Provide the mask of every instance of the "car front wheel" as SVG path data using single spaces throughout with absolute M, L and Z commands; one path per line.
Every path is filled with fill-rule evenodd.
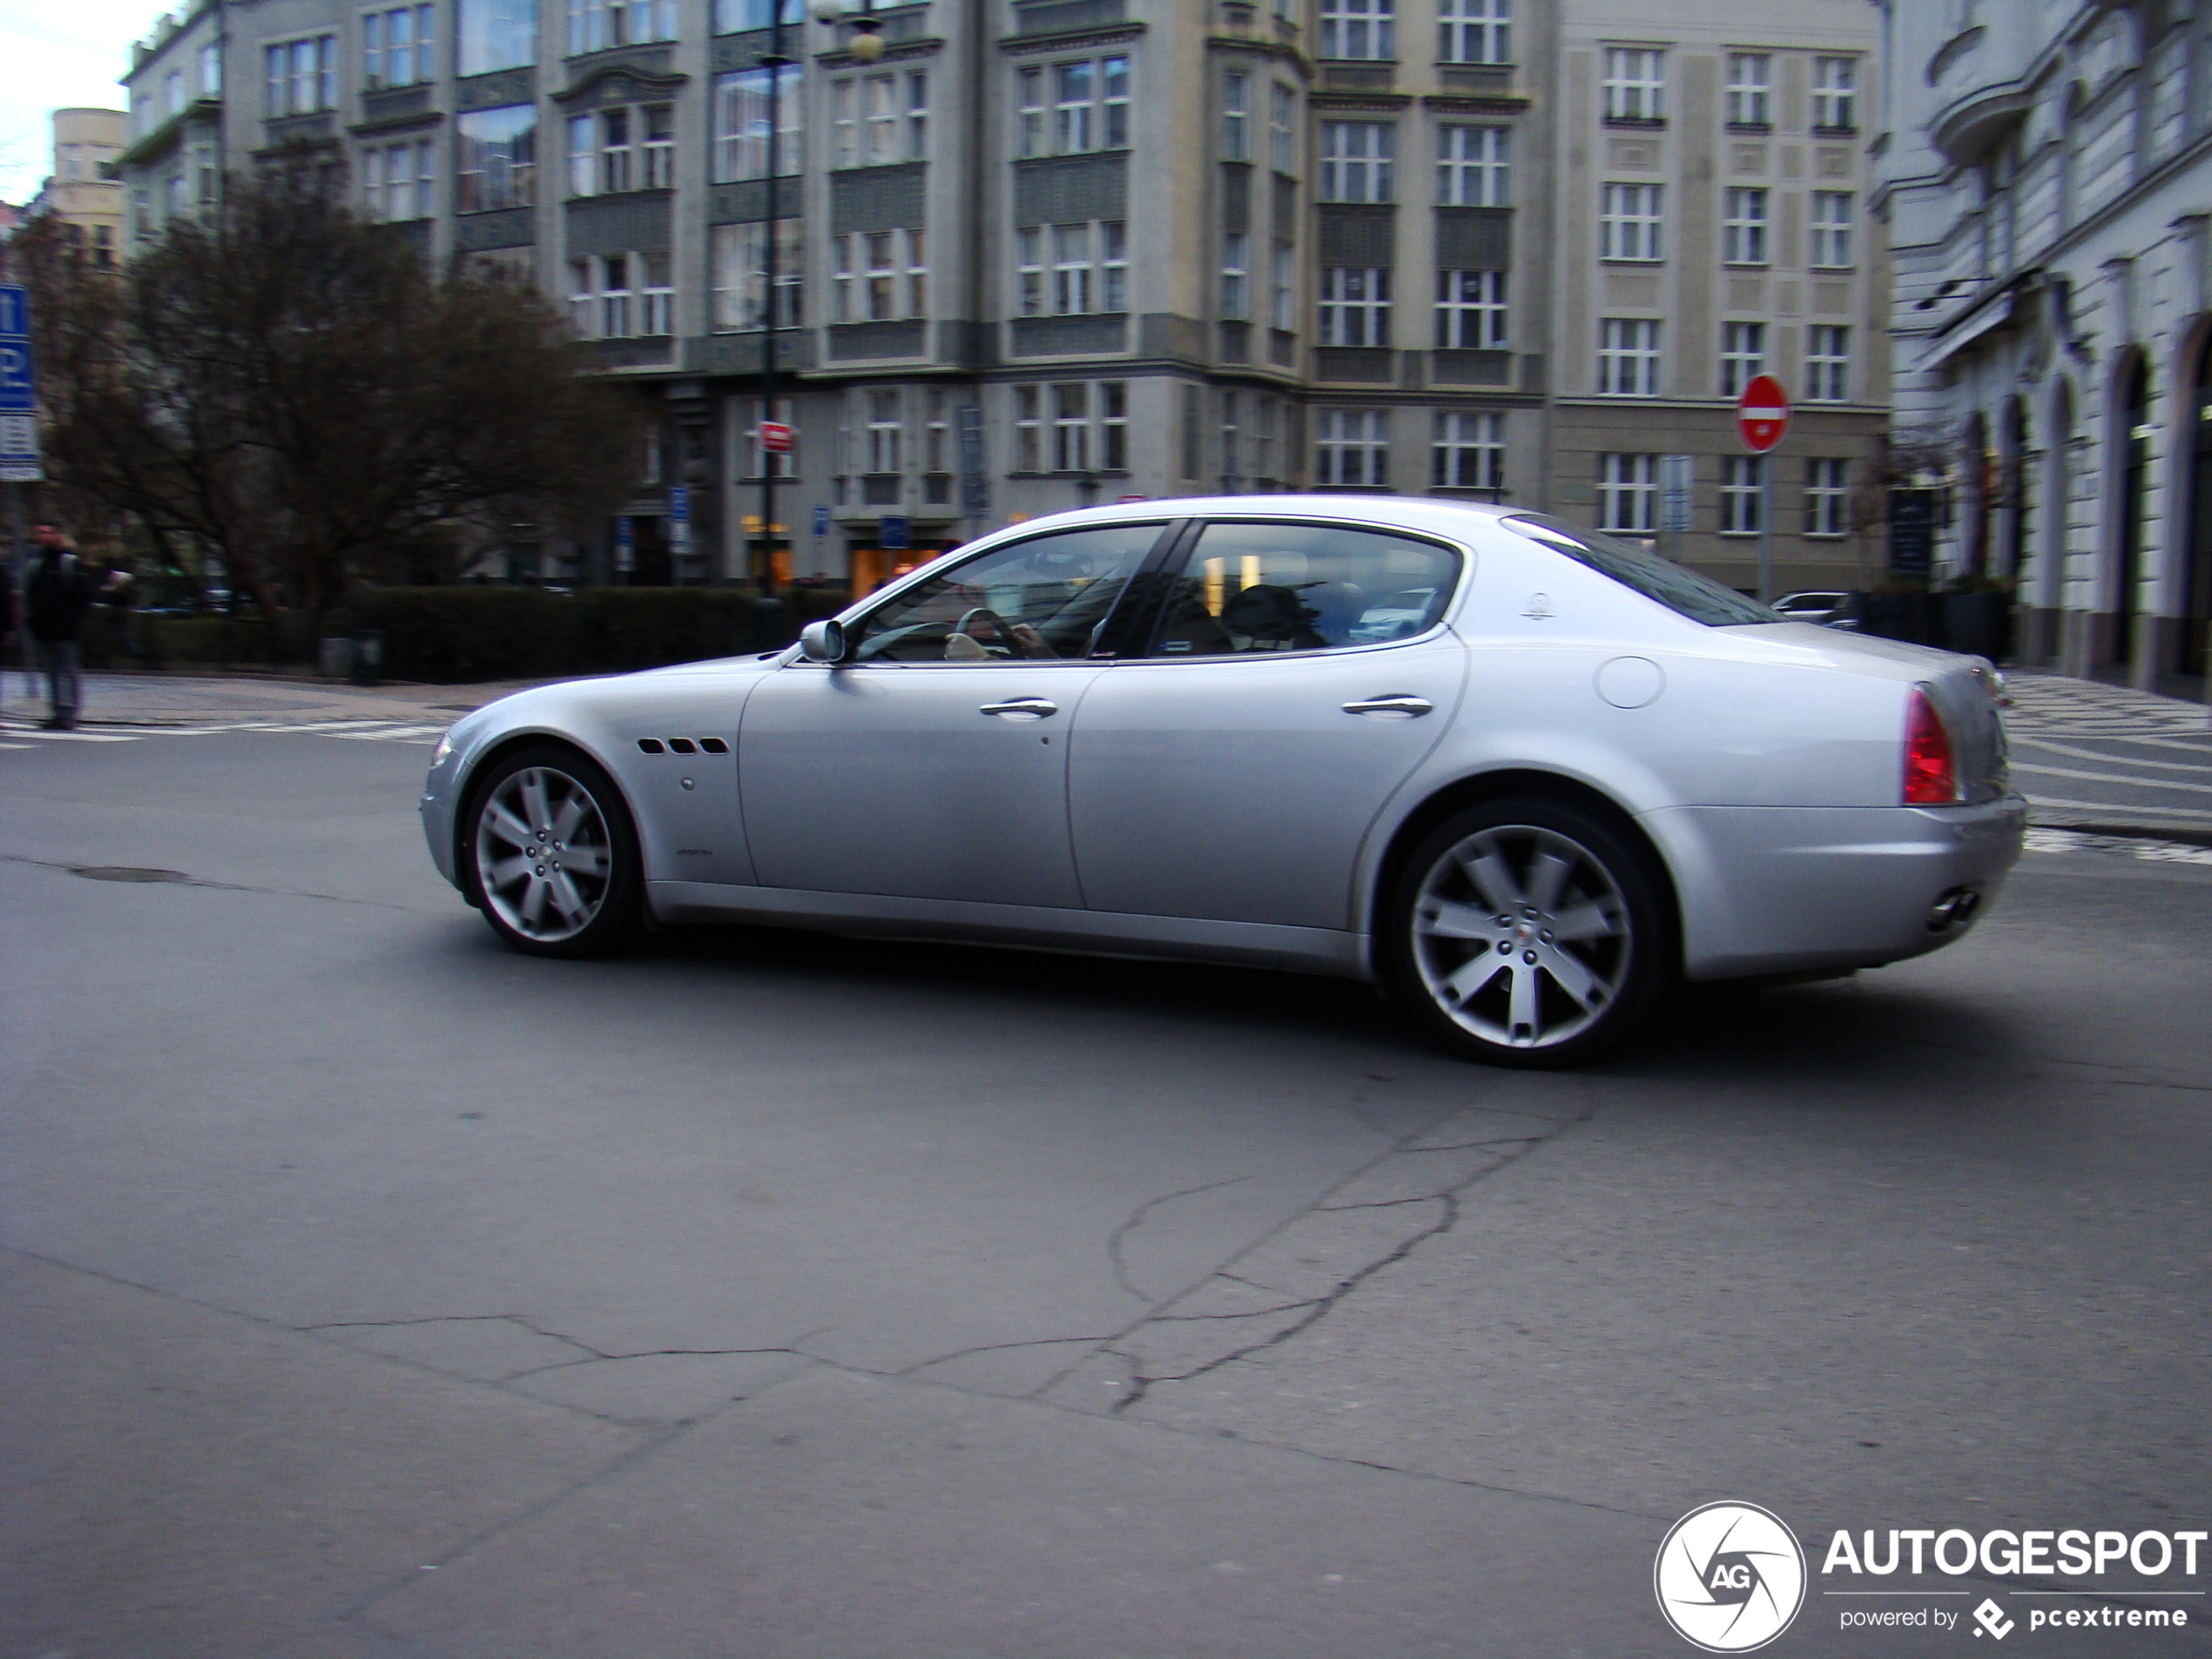
M 1520 1067 L 1564 1066 L 1585 1060 L 1624 1036 L 1647 1015 L 1675 974 L 1673 929 L 1652 857 L 1604 820 L 1564 802 L 1524 799 L 1488 803 L 1457 814 L 1426 839 L 1405 869 L 1386 923 L 1396 981 L 1424 1024 L 1460 1052 L 1492 1063 Z
M 628 941 L 640 917 L 642 882 L 635 835 L 617 791 L 604 772 L 578 753 L 549 745 L 520 750 L 499 760 L 473 792 L 461 861 L 487 920 L 506 942 L 528 954 L 575 958 L 602 954 Z

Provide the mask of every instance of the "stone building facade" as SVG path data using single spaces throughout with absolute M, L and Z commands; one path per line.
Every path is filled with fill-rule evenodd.
M 2206 230 L 2212 219 L 2212 5 L 2182 0 L 2118 5 L 2076 0 L 1944 0 L 1881 6 L 1887 66 L 1879 200 L 1898 262 L 1893 320 L 1899 454 L 1920 457 L 1948 496 L 1939 549 L 1946 571 L 1985 574 L 2016 583 L 2020 658 L 2201 698 L 2212 595 L 2212 300 Z
M 122 111 L 70 106 L 51 111 L 52 171 L 25 212 L 25 219 L 52 218 L 65 227 L 64 233 L 94 268 L 111 268 L 120 261 L 125 221 L 122 185 L 110 176 L 124 146 L 126 118 Z
M 1831 61 L 1864 85 L 1872 18 L 1858 0 L 1776 0 L 1754 33 L 1731 36 L 1681 0 L 935 0 L 786 10 L 774 242 L 781 271 L 776 418 L 799 434 L 788 461 L 760 453 L 771 6 L 778 0 L 199 0 L 138 50 L 126 172 L 137 235 L 211 202 L 222 172 L 292 140 L 327 147 L 364 206 L 436 259 L 480 262 L 528 275 L 567 306 L 608 372 L 633 381 L 664 416 L 630 512 L 588 544 L 516 547 L 509 570 L 555 580 L 736 580 L 763 568 L 871 584 L 911 561 L 1016 518 L 1118 496 L 1294 489 L 1446 493 L 1603 517 L 1628 535 L 1655 535 L 1658 455 L 1695 455 L 1696 523 L 1673 550 L 1748 586 L 1750 543 L 1724 374 L 1799 372 L 1816 320 L 1851 367 L 1777 457 L 1776 532 L 1784 580 L 1811 585 L 1856 579 L 1869 558 L 1859 491 L 1881 424 L 1879 365 L 1859 348 L 1880 270 L 1846 133 L 1813 132 L 1811 78 Z M 1616 183 L 1650 187 L 1651 245 L 1609 254 L 1596 246 Z M 1650 374 L 1613 381 L 1612 322 L 1658 327 Z M 1814 190 L 1851 219 L 1831 268 L 1807 264 Z M 1631 47 L 1650 109 L 1608 111 L 1609 64 Z M 1760 238 L 1723 249 L 1728 189 L 1759 192 Z M 1732 128 L 1719 91 L 1730 73 L 1769 89 Z M 772 546 L 760 541 L 763 466 L 775 469 Z M 880 57 L 853 51 L 863 22 L 877 24 Z

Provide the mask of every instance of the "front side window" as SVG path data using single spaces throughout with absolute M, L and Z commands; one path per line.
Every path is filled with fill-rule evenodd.
M 1494 349 L 1507 346 L 1507 273 L 1500 271 L 1442 271 L 1438 273 L 1438 304 L 1436 344 L 1440 348 Z
M 464 77 L 534 64 L 537 55 L 537 0 L 458 0 L 457 72 Z
M 1758 266 L 1768 263 L 1769 192 L 1764 188 L 1731 187 L 1726 192 L 1723 249 L 1724 262 L 1730 265 Z
M 1436 415 L 1432 485 L 1436 488 L 1503 490 L 1505 479 L 1504 415 L 1494 411 L 1437 411 Z
M 1782 620 L 1772 610 L 1676 563 L 1547 515 L 1524 514 L 1502 519 L 1505 528 L 1554 550 L 1689 619 L 1711 626 L 1771 623 Z M 1605 502 L 1607 486 L 1602 479 L 1614 472 L 1613 463 L 1654 463 L 1656 456 L 1608 455 L 1601 483 L 1601 503 Z M 1605 528 L 1649 531 L 1656 521 L 1648 505 L 1640 523 L 1608 523 Z M 1638 470 L 1647 494 L 1656 493 L 1649 464 Z
M 1384 409 L 1324 408 L 1314 411 L 1315 488 L 1385 489 L 1389 483 L 1389 410 Z
M 867 616 L 853 630 L 853 658 L 860 663 L 1031 663 L 1084 659 L 1135 572 L 1151 551 L 1163 527 L 1156 523 L 1103 525 L 1036 537 L 990 551 L 903 592 Z
M 1320 273 L 1318 309 L 1318 344 L 1326 347 L 1382 347 L 1391 343 L 1391 270 L 1386 267 L 1324 266 Z
M 1320 56 L 1325 58 L 1352 59 L 1391 59 L 1395 57 L 1394 20 L 1395 0 L 1322 0 L 1320 14 Z
M 1501 207 L 1511 205 L 1509 132 L 1503 127 L 1447 125 L 1439 129 L 1438 200 L 1441 205 Z
M 1771 125 L 1770 100 L 1771 58 L 1765 53 L 1735 53 L 1729 55 L 1729 81 L 1727 90 L 1726 118 L 1730 126 L 1764 129 Z
M 713 179 L 719 183 L 767 178 L 771 106 L 777 128 L 775 169 L 779 177 L 796 176 L 802 171 L 804 158 L 804 99 L 801 66 L 793 64 L 774 71 L 759 67 L 717 76 L 713 90 Z
M 1491 64 L 1501 65 L 1512 64 L 1511 25 L 1512 0 L 1439 0 L 1440 30 L 1439 61 L 1447 64 Z
M 536 110 L 534 105 L 511 105 L 462 113 L 455 120 L 457 148 L 457 211 L 465 212 L 509 208 L 535 204 Z
M 1840 57 L 1817 57 L 1814 61 L 1812 95 L 1812 125 L 1816 131 L 1841 133 L 1856 131 L 1857 60 Z
M 1608 183 L 1602 185 L 1601 197 L 1600 257 L 1604 260 L 1642 262 L 1657 261 L 1662 258 L 1662 186 L 1658 185 Z
M 1755 322 L 1725 322 L 1722 327 L 1720 396 L 1737 397 L 1755 377 L 1765 372 L 1765 324 Z
M 1381 203 L 1394 199 L 1394 127 L 1388 123 L 1324 122 L 1321 127 L 1320 200 L 1339 203 Z
M 1849 267 L 1853 262 L 1853 197 L 1851 192 L 1817 191 L 1811 193 L 1810 228 L 1809 265 L 1815 268 L 1841 269 Z
M 1609 121 L 1629 123 L 1655 123 L 1664 119 L 1664 53 L 1655 49 L 1611 48 L 1606 51 L 1604 90 L 1604 116 Z
M 1384 644 L 1420 636 L 1437 624 L 1458 585 L 1460 556 L 1442 545 L 1349 526 L 1231 522 L 1207 524 L 1176 577 L 1160 636 L 1150 654 L 1161 658 L 1284 654 Z

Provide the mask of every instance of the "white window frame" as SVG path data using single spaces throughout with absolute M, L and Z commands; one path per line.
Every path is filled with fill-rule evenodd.
M 1386 203 L 1394 200 L 1395 123 L 1365 121 L 1323 121 L 1320 129 L 1319 200 L 1325 203 Z
M 833 322 L 905 320 L 927 314 L 927 239 L 921 228 L 901 228 L 879 232 L 847 233 L 833 237 Z
M 1813 61 L 1811 95 L 1811 126 L 1816 132 L 1851 133 L 1858 130 L 1858 60 L 1851 57 L 1817 56 Z
M 1295 89 L 1279 81 L 1271 80 L 1270 125 L 1270 162 L 1274 172 L 1295 177 L 1298 170 L 1297 123 L 1297 93 Z
M 1251 237 L 1248 232 L 1223 233 L 1219 297 L 1219 315 L 1224 320 L 1244 320 L 1251 317 Z
M 490 211 L 536 204 L 537 113 L 536 105 L 512 105 L 462 112 L 455 117 L 455 145 L 456 212 Z M 494 117 L 509 118 L 497 124 L 513 129 L 499 138 L 487 138 L 469 132 L 470 124 L 483 124 Z M 517 160 L 510 153 L 517 137 L 529 136 L 528 159 Z M 467 165 L 472 158 L 486 165 L 496 159 L 501 165 L 481 165 L 472 168 Z
M 664 249 L 634 256 L 641 264 L 637 293 L 638 334 L 644 337 L 664 337 L 673 335 L 675 293 L 671 253 Z
M 1102 471 L 1125 472 L 1129 466 L 1128 435 L 1128 384 L 1125 381 L 1098 381 L 1098 453 Z
M 1015 473 L 1035 475 L 1043 472 L 1042 408 L 1043 390 L 1041 385 L 1026 384 L 1015 387 Z
M 1052 440 L 1051 470 L 1057 472 L 1082 472 L 1091 470 L 1091 402 L 1089 381 L 1078 381 L 1049 383 Z
M 1086 153 L 1128 149 L 1130 142 L 1130 60 L 1126 54 L 1116 53 L 1024 67 L 1018 71 L 1017 154 L 1022 157 Z
M 1649 454 L 1608 453 L 1601 455 L 1597 480 L 1597 526 L 1602 529 L 1634 535 L 1653 535 L 1657 528 L 1657 455 Z
M 1810 537 L 1843 537 L 1850 533 L 1850 462 L 1847 458 L 1814 457 L 1806 462 L 1804 534 Z
M 1658 48 L 1611 47 L 1606 49 L 1603 99 L 1604 119 L 1610 122 L 1655 123 L 1665 120 L 1665 52 Z
M 1322 408 L 1314 411 L 1315 489 L 1343 488 L 1386 490 L 1389 486 L 1390 411 L 1386 408 Z
M 1739 396 L 1753 378 L 1766 372 L 1766 323 L 1756 321 L 1726 321 L 1722 324 L 1719 395 L 1730 399 Z
M 871 388 L 862 394 L 865 415 L 865 475 L 881 476 L 903 475 L 905 469 L 905 435 L 907 419 L 904 396 L 899 388 Z
M 1764 266 L 1770 264 L 1771 192 L 1762 186 L 1730 186 L 1724 193 L 1723 264 L 1737 266 Z
M 767 131 L 772 89 L 771 71 L 759 67 L 718 75 L 713 83 L 712 180 L 718 183 L 764 179 L 766 175 Z M 805 103 L 801 65 L 792 64 L 774 72 L 781 78 L 773 99 L 779 127 L 777 165 L 779 177 L 798 176 L 803 170 L 805 145 Z
M 1767 455 L 1728 455 L 1723 456 L 1720 487 L 1718 533 L 1723 536 L 1756 536 L 1761 531 Z
M 1848 325 L 1815 324 L 1809 327 L 1806 338 L 1804 401 L 1810 402 L 1841 402 L 1849 401 L 1851 330 Z
M 574 56 L 651 42 L 672 41 L 678 37 L 678 8 L 675 0 L 568 0 L 568 55 Z
M 1244 71 L 1225 71 L 1222 82 L 1221 158 L 1224 161 L 1244 162 L 1251 160 L 1251 75 Z
M 1438 127 L 1438 200 L 1440 205 L 1501 207 L 1512 205 L 1511 131 L 1504 126 L 1448 123 Z
M 1450 64 L 1506 65 L 1512 64 L 1511 26 L 1513 0 L 1438 0 L 1440 23 L 1439 62 Z
M 1656 263 L 1663 260 L 1663 189 L 1660 184 L 1607 182 L 1601 185 L 1600 259 L 1616 262 Z
M 270 118 L 327 111 L 336 109 L 336 35 L 323 32 L 267 44 L 265 49 L 266 116 Z
M 1320 0 L 1319 56 L 1325 59 L 1351 60 L 1395 60 L 1395 0 Z
M 375 9 L 361 14 L 362 85 L 370 90 L 426 84 L 436 79 L 435 58 L 436 6 L 422 3 Z M 206 79 L 206 48 L 203 48 L 203 83 Z M 403 31 L 408 37 L 402 43 L 395 36 Z
M 1295 330 L 1298 311 L 1296 305 L 1297 265 L 1294 244 L 1278 239 L 1273 245 L 1271 266 L 1269 320 L 1271 328 L 1286 333 Z
M 1439 349 L 1503 349 L 1510 343 L 1507 272 L 1496 270 L 1440 270 L 1438 273 L 1435 343 Z
M 1730 127 L 1764 130 L 1771 128 L 1772 91 L 1772 57 L 1767 52 L 1730 52 L 1725 101 L 1726 122 Z
M 1599 324 L 1598 395 L 1651 398 L 1658 395 L 1661 354 L 1661 324 L 1656 319 L 1603 318 Z
M 1811 193 L 1808 223 L 1808 266 L 1818 270 L 1846 270 L 1854 264 L 1855 195 L 1851 192 L 1816 190 Z
M 1432 488 L 1480 489 L 1501 493 L 1505 487 L 1505 416 L 1501 412 L 1480 410 L 1436 410 L 1433 423 Z
M 1322 347 L 1379 347 L 1391 345 L 1391 267 L 1321 266 L 1317 294 L 1317 344 Z

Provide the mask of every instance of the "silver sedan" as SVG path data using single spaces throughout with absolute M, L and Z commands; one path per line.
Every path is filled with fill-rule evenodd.
M 464 718 L 436 750 L 421 805 L 436 866 L 512 947 L 547 956 L 604 952 L 645 924 L 718 921 L 1251 964 L 1366 979 L 1392 986 L 1433 1033 L 1471 1056 L 1513 1065 L 1572 1063 L 1627 1034 L 1676 981 L 1842 974 L 1919 954 L 1959 938 L 1996 896 L 2022 845 L 2025 803 L 2009 790 L 1996 676 L 1985 661 L 1797 623 L 1643 550 L 1536 513 L 1426 500 L 1299 496 L 1151 502 L 1061 515 L 991 535 L 862 600 L 787 651 L 527 691 Z

